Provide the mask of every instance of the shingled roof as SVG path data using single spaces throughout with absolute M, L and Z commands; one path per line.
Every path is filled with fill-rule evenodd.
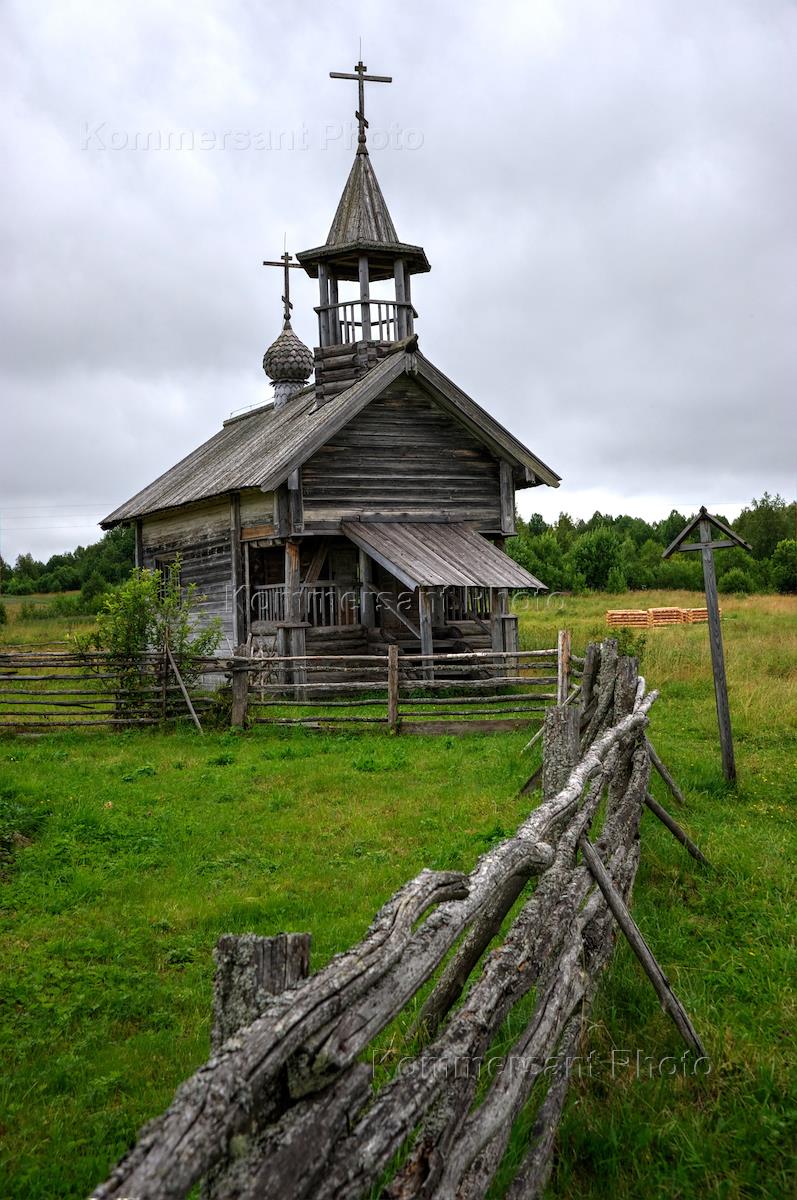
M 422 247 L 400 242 L 368 152 L 356 154 L 324 246 L 297 253 L 297 259 L 312 277 L 318 276 L 318 262 L 333 261 L 340 279 L 358 279 L 359 252 L 368 252 L 370 278 L 374 280 L 392 277 L 396 258 L 403 258 L 411 274 L 430 271 L 430 265 Z
M 410 374 L 429 395 L 494 451 L 525 471 L 526 484 L 558 486 L 560 478 L 420 353 L 396 352 L 381 361 L 352 386 L 323 405 L 317 405 L 313 387 L 304 390 L 279 411 L 271 404 L 226 421 L 220 431 L 99 523 L 106 529 L 135 518 L 247 488 L 260 488 L 268 493 L 286 481 L 291 472 L 303 464 L 401 374 Z

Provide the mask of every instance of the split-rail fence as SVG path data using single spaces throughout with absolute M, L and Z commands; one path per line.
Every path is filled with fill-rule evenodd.
M 386 646 L 384 654 L 289 657 L 277 655 L 210 658 L 193 664 L 191 678 L 186 678 L 171 652 L 153 653 L 122 664 L 107 654 L 72 651 L 0 651 L 0 730 L 35 733 L 53 729 L 152 726 L 180 719 L 193 721 L 201 729 L 204 716 L 239 727 L 264 725 L 329 729 L 381 728 L 393 733 L 490 732 L 524 729 L 541 721 L 547 708 L 571 698 L 578 688 L 583 660 L 571 655 L 569 633 L 562 631 L 554 648 L 500 652 L 490 650 L 426 655 L 400 652 L 396 645 Z
M 537 1115 L 506 1196 L 539 1197 L 550 1172 L 557 1130 L 595 990 L 612 953 L 616 928 L 621 928 L 695 1059 L 705 1054 L 698 1036 L 627 909 L 640 855 L 640 825 L 652 763 L 645 729 L 656 692 L 648 693 L 633 659 L 618 657 L 616 642 L 587 650 L 578 704 L 555 706 L 546 717 L 541 800 L 512 836 L 484 853 L 470 873 L 425 870 L 388 900 L 359 944 L 309 975 L 309 934 L 224 936 L 218 942 L 211 1057 L 178 1090 L 170 1107 L 143 1129 L 136 1145 L 93 1194 L 93 1200 L 177 1200 L 201 1182 L 204 1200 L 342 1200 L 378 1196 L 385 1200 L 472 1200 L 486 1195 L 501 1165 L 521 1112 Z M 501 1043 L 510 1013 L 521 1030 L 508 1050 Z M 512 911 L 513 917 L 497 948 L 489 949 Z

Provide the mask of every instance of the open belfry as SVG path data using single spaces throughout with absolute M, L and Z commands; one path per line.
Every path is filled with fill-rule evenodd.
M 413 278 L 431 270 L 423 247 L 399 240 L 366 145 L 365 84 L 391 82 L 390 77 L 370 75 L 360 61 L 351 73 L 332 73 L 332 77 L 358 83 L 358 140 L 354 161 L 324 244 L 265 264 L 283 270 L 282 330 L 263 356 L 263 368 L 273 387 L 273 400 L 226 420 L 219 432 L 109 515 L 101 525 L 135 524 L 137 565 L 163 568 L 180 556 L 183 581 L 197 583 L 207 615 L 220 615 L 226 636 L 221 653 L 342 654 L 384 654 L 388 645 L 426 654 L 473 649 L 516 650 L 517 620 L 509 611 L 509 590 L 546 586 L 504 553 L 504 540 L 514 533 L 515 490 L 559 483 L 559 476 L 444 374 L 419 349 Z M 318 340 L 313 351 L 291 329 L 290 273 L 300 269 L 318 282 Z M 468 370 L 468 344 L 463 331 L 462 366 Z

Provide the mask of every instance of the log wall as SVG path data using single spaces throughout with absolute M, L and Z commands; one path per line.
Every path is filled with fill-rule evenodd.
M 429 399 L 412 378 L 401 377 L 303 465 L 304 531 L 334 528 L 352 515 L 403 516 L 410 520 L 447 516 L 451 519 L 473 521 L 482 532 L 501 532 L 501 492 L 499 463 L 473 435 Z

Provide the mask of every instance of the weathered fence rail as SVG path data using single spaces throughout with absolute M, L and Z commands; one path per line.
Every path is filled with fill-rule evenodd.
M 122 664 L 107 654 L 35 650 L 31 653 L 16 649 L 0 651 L 0 731 L 39 732 L 55 729 L 107 726 L 113 728 L 154 725 L 183 716 L 190 717 L 184 682 L 169 652 L 140 656 L 132 663 Z M 200 710 L 212 703 L 212 698 L 193 688 L 195 693 L 190 703 Z
M 650 761 L 645 731 L 656 692 L 647 694 L 633 660 L 618 657 L 615 643 L 589 647 L 584 665 L 581 703 L 555 707 L 547 716 L 542 800 L 512 836 L 483 855 L 469 875 L 426 870 L 389 899 L 360 943 L 308 976 L 309 935 L 225 937 L 218 944 L 212 1057 L 178 1090 L 169 1109 L 143 1129 L 137 1144 L 93 1194 L 94 1200 L 178 1200 L 202 1180 L 205 1200 L 345 1200 L 378 1195 L 387 1200 L 471 1200 L 486 1195 L 505 1154 L 517 1118 L 531 1100 L 538 1114 L 534 1133 L 507 1196 L 539 1197 L 546 1181 L 569 1079 L 568 1058 L 575 1053 L 619 921 L 692 1052 L 702 1056 L 704 1048 L 626 909 L 640 855 L 639 827 L 649 781 Z M 496 1043 L 508 1014 L 524 1012 L 523 1028 L 508 1051 Z M 487 950 L 518 900 L 513 920 L 498 949 Z M 596 838 L 592 827 L 604 800 L 602 828 Z
M 530 723 L 541 721 L 546 709 L 570 695 L 580 676 L 580 661 L 570 656 L 569 635 L 561 633 L 556 648 L 507 652 L 481 651 L 452 654 L 404 654 L 393 644 L 380 654 L 211 658 L 200 661 L 188 687 L 171 652 L 152 654 L 122 665 L 108 655 L 94 653 L 0 650 L 0 729 L 34 733 L 57 728 L 154 725 L 181 718 L 200 722 L 201 714 L 212 708 L 221 720 L 225 709 L 219 702 L 226 682 L 231 691 L 230 720 L 233 726 L 272 725 L 330 729 L 382 727 L 390 732 L 423 733 L 527 729 Z

